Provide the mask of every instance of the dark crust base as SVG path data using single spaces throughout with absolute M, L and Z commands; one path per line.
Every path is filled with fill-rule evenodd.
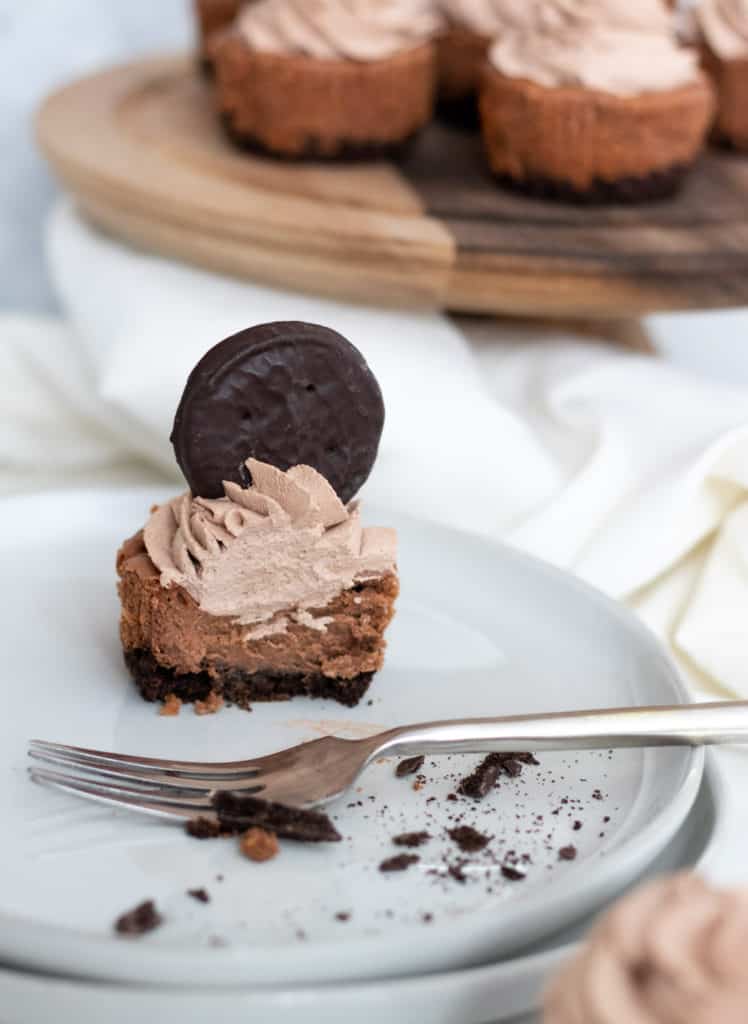
M 248 153 L 272 158 L 278 160 L 300 163 L 317 161 L 332 162 L 369 162 L 382 159 L 400 160 L 406 156 L 420 133 L 416 132 L 405 139 L 392 143 L 364 142 L 352 142 L 343 138 L 334 152 L 321 149 L 316 138 L 310 136 L 306 141 L 303 150 L 297 154 L 269 148 L 256 136 L 239 131 L 234 125 L 232 116 L 223 112 L 221 118 L 226 135 L 235 146 Z
M 469 93 L 468 95 L 457 98 L 449 99 L 442 96 L 437 103 L 436 111 L 438 118 L 450 127 L 466 132 L 473 133 L 480 130 L 480 118 L 478 100 L 476 93 Z
M 611 181 L 596 179 L 588 189 L 580 190 L 567 182 L 541 177 L 517 179 L 507 175 L 494 175 L 499 184 L 513 191 L 535 198 L 554 200 L 580 205 L 633 204 L 668 199 L 678 192 L 689 169 L 688 165 L 680 164 L 640 177 L 626 177 Z
M 211 692 L 219 694 L 228 703 L 249 709 L 252 702 L 284 701 L 303 696 L 320 699 L 332 699 L 348 707 L 356 706 L 368 690 L 374 672 L 363 673 L 351 679 L 332 678 L 317 674 L 312 675 L 263 672 L 250 673 L 236 669 L 227 668 L 216 676 L 210 675 L 206 672 L 181 674 L 160 664 L 148 650 L 127 650 L 124 655 L 126 664 L 143 699 L 150 702 L 163 701 L 170 694 L 174 694 L 183 702 L 205 701 Z
M 710 137 L 710 142 L 713 146 L 726 152 L 744 156 L 748 150 L 748 140 L 744 143 L 740 143 L 731 137 L 715 127 Z
M 215 79 L 215 68 L 214 61 L 208 56 L 204 54 L 199 54 L 198 57 L 197 65 L 199 73 L 206 79 L 211 82 Z

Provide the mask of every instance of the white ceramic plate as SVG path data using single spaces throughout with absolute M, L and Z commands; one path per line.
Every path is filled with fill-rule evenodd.
M 26 1024 L 54 1019 L 57 1024 L 77 1024 L 81 1021 L 105 1021 L 109 1024 L 130 1024 L 135 1020 L 158 1020 L 160 1024 L 203 1024 L 207 1020 L 219 1020 L 224 1024 L 272 1021 L 276 1024 L 378 1024 L 412 1024 L 416 1021 L 431 1024 L 480 1024 L 512 1020 L 537 1006 L 547 980 L 573 951 L 577 940 L 592 924 L 587 918 L 575 926 L 531 949 L 523 956 L 478 968 L 393 980 L 279 989 L 236 989 L 222 992 L 199 990 L 159 990 L 41 977 L 10 970 L 0 970 L 0 1000 L 5 1024 Z M 697 801 L 683 825 L 660 856 L 647 867 L 642 880 L 667 872 L 710 866 L 721 850 L 727 825 L 725 784 L 715 758 L 710 757 Z
M 260 867 L 242 859 L 233 840 L 199 843 L 171 826 L 95 806 L 30 784 L 25 773 L 24 745 L 30 736 L 155 756 L 228 759 L 262 754 L 333 730 L 347 736 L 423 719 L 685 701 L 683 685 L 658 644 L 628 613 L 563 573 L 479 539 L 413 521 L 400 521 L 403 594 L 391 633 L 388 662 L 365 701 L 353 712 L 331 703 L 301 701 L 199 718 L 188 709 L 167 720 L 136 696 L 121 665 L 112 563 L 119 541 L 137 529 L 156 494 L 112 491 L 14 499 L 0 506 L 0 585 L 6 636 L 0 747 L 0 812 L 4 825 L 0 879 L 0 960 L 101 979 L 196 985 L 275 984 L 361 979 L 452 969 L 494 960 L 571 923 L 616 892 L 656 856 L 680 826 L 697 796 L 704 753 L 683 749 L 543 756 L 541 766 L 502 786 L 480 804 L 445 800 L 476 759 L 427 760 L 427 783 L 417 792 L 385 762 L 370 768 L 356 793 L 333 810 L 345 842 L 329 848 L 285 845 L 278 859 Z M 455 812 L 495 837 L 488 853 L 474 859 L 464 885 L 442 874 L 460 856 L 444 830 Z M 155 898 L 166 919 L 166 926 L 138 942 L 115 938 L 110 927 L 116 915 L 146 898 Z M 423 828 L 435 835 L 417 866 L 402 874 L 381 874 L 376 866 L 394 851 L 392 835 Z M 531 858 L 524 882 L 503 879 L 498 862 L 512 850 Z M 190 900 L 184 891 L 204 885 L 213 897 L 209 907 Z M 573 841 L 579 850 L 576 862 L 561 862 L 557 850 Z

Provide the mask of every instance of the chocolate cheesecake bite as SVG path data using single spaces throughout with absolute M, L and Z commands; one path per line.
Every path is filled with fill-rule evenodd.
M 191 373 L 175 419 L 172 441 L 191 490 L 154 509 L 144 528 L 122 546 L 118 556 L 119 590 L 122 603 L 121 636 L 127 665 L 144 699 L 239 704 L 309 695 L 355 705 L 384 661 L 384 632 L 393 615 L 398 589 L 394 530 L 362 527 L 360 505 L 352 500 L 373 467 L 385 418 L 381 390 L 361 354 L 342 336 L 326 328 L 304 323 L 275 323 L 245 330 L 213 347 Z

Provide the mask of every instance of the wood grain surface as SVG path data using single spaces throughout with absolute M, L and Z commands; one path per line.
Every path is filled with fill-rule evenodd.
M 705 155 L 679 198 L 647 206 L 586 208 L 520 198 L 497 187 L 487 173 L 478 137 L 433 123 L 399 164 L 385 162 L 336 165 L 290 164 L 238 152 L 224 137 L 212 105 L 211 89 L 188 58 L 161 58 L 125 66 L 74 83 L 48 99 L 38 117 L 39 140 L 54 169 L 89 218 L 105 230 L 143 248 L 272 285 L 372 303 L 537 317 L 631 317 L 658 310 L 748 305 L 748 160 L 713 150 Z

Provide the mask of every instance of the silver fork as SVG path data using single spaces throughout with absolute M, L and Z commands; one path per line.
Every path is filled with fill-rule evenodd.
M 340 797 L 375 758 L 434 754 L 549 751 L 737 743 L 748 742 L 748 701 L 690 705 L 616 709 L 435 722 L 393 729 L 358 741 L 327 737 L 256 759 L 223 763 L 175 761 L 124 755 L 32 740 L 28 752 L 34 763 L 28 770 L 33 781 L 104 803 L 175 820 L 202 816 L 215 821 L 212 802 L 215 793 L 231 791 L 294 807 L 319 806 Z

